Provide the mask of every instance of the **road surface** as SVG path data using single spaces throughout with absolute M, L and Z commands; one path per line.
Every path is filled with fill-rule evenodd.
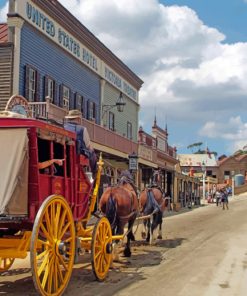
M 185 213 L 164 218 L 163 240 L 157 240 L 155 245 L 151 246 L 142 241 L 139 235 L 140 227 L 137 232 L 137 240 L 132 246 L 133 256 L 129 259 L 121 258 L 121 262 L 114 265 L 114 269 L 110 271 L 108 277 L 104 283 L 95 282 L 91 270 L 89 253 L 84 256 L 81 263 L 75 266 L 69 285 L 64 295 L 77 296 L 109 296 L 113 295 L 122 296 L 146 296 L 154 295 L 177 296 L 247 296 L 247 195 L 242 195 L 230 200 L 229 210 L 223 210 L 214 204 L 198 208 Z M 0 295 L 37 295 L 32 282 L 29 260 L 17 260 L 9 271 L 4 273 L 0 278 Z

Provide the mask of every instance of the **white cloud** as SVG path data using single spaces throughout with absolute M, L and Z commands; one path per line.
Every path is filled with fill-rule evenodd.
M 243 111 L 247 109 L 247 86 L 246 82 L 247 72 L 247 43 L 226 44 L 221 42 L 225 40 L 224 35 L 214 28 L 208 27 L 200 20 L 195 12 L 186 6 L 165 6 L 156 0 L 73 0 L 69 1 L 59 0 L 66 7 L 111 50 L 121 59 L 138 75 L 145 81 L 140 93 L 141 113 L 141 119 L 144 125 L 151 126 L 155 106 L 161 115 L 168 114 L 170 122 L 196 122 L 199 130 L 201 125 L 204 131 L 211 130 L 213 136 L 216 132 L 210 125 L 215 124 L 217 128 L 224 125 L 226 118 L 241 116 L 243 121 L 247 121 Z M 239 126 L 232 124 L 233 134 L 241 136 L 245 133 L 239 131 Z M 234 140 L 230 135 L 228 139 L 229 145 L 228 149 L 232 149 Z M 209 132 L 201 135 L 210 137 Z
M 247 87 L 246 81 L 247 73 L 247 43 L 224 44 L 225 37 L 221 32 L 204 24 L 193 10 L 185 6 L 165 6 L 157 0 L 69 0 L 59 0 L 66 7 L 94 34 L 138 75 L 145 81 L 140 93 L 141 114 L 140 119 L 145 130 L 152 125 L 155 107 L 157 111 L 158 123 L 164 123 L 167 114 L 169 122 L 184 123 L 198 126 L 197 134 L 202 137 L 226 140 L 228 144 L 227 151 L 232 152 L 246 142 L 247 137 L 246 133 Z M 5 22 L 8 9 L 7 2 L 0 10 L 0 22 Z
M 207 136 L 208 138 L 219 139 L 228 140 L 229 144 L 228 152 L 237 151 L 235 150 L 242 149 L 247 143 L 247 122 L 243 122 L 240 116 L 236 116 L 238 117 L 232 117 L 227 121 L 223 123 L 213 121 L 209 121 L 205 123 L 205 124 L 199 132 L 200 136 Z
M 0 9 L 0 23 L 3 23 L 7 21 L 8 4 L 8 2 L 1 8 Z

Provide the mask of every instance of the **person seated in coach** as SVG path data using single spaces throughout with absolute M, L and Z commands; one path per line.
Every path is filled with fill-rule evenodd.
M 64 127 L 65 129 L 76 133 L 77 139 L 76 137 L 77 145 L 77 153 L 85 156 L 89 159 L 89 163 L 91 171 L 93 174 L 93 176 L 96 172 L 97 168 L 97 158 L 94 150 L 91 144 L 89 135 L 87 130 L 86 127 L 82 126 L 81 123 L 81 112 L 78 110 L 70 110 L 68 114 L 65 118 L 66 122 L 65 121 Z

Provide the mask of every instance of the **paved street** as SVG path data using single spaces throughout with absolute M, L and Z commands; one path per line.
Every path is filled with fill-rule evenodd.
M 185 213 L 168 217 L 164 221 L 164 238 L 153 246 L 149 246 L 138 238 L 132 247 L 133 254 L 132 258 L 127 260 L 123 258 L 121 263 L 115 264 L 115 269 L 110 271 L 109 276 L 103 284 L 95 281 L 91 271 L 89 253 L 84 256 L 81 263 L 75 266 L 71 280 L 65 294 L 74 296 L 113 295 L 123 296 L 136 295 L 197 296 L 245 296 L 247 289 L 247 221 L 246 217 L 247 197 L 243 195 L 230 201 L 230 209 L 224 211 L 214 204 L 198 208 Z M 0 280 L 0 295 L 38 295 L 33 287 L 28 260 L 22 261 L 18 260 L 9 272 L 4 273 Z

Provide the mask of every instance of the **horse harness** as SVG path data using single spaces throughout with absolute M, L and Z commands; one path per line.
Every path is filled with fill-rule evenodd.
M 127 190 L 131 194 L 131 198 L 130 203 L 131 201 L 130 208 L 130 214 L 123 216 L 119 216 L 119 220 L 129 219 L 130 218 L 136 214 L 138 213 L 138 211 L 134 209 L 134 195 L 132 191 L 126 188 L 123 189 Z M 122 176 L 117 186 L 123 185 L 126 184 L 130 184 L 134 191 L 137 197 L 137 191 L 136 187 L 132 181 L 133 180 L 131 180 L 125 176 Z

